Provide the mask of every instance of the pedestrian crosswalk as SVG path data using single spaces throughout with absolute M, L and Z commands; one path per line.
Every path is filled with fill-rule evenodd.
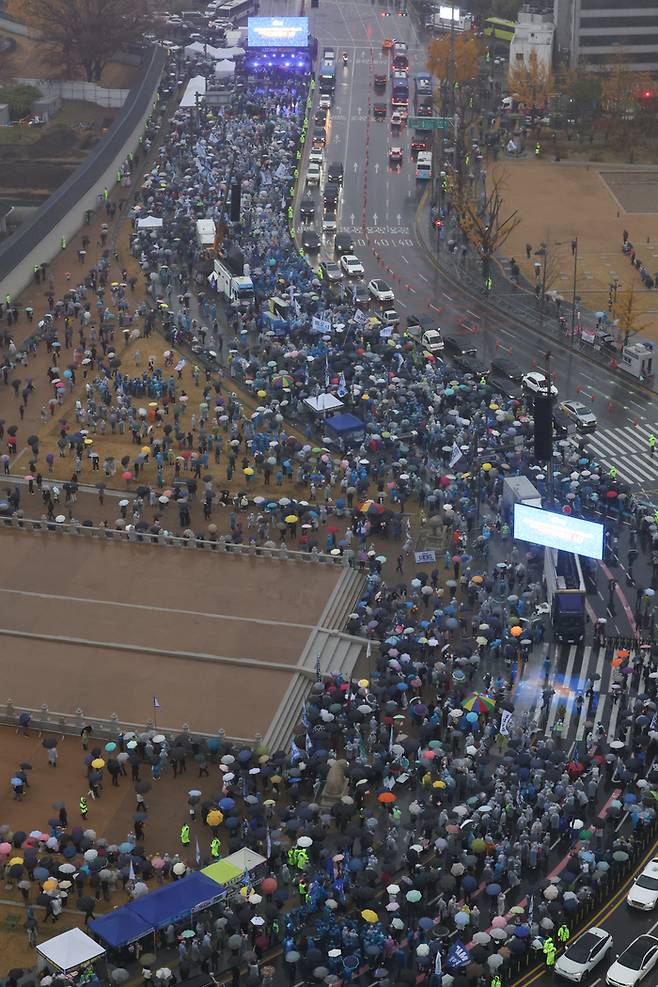
M 601 428 L 587 437 L 587 450 L 593 458 L 601 461 L 607 468 L 614 467 L 620 479 L 632 486 L 640 489 L 658 486 L 658 453 L 652 457 L 650 453 L 649 437 L 653 434 L 658 436 L 658 424 L 650 425 L 639 424 L 608 428 Z
M 622 690 L 613 687 L 614 672 L 610 653 L 598 646 L 582 645 L 561 646 L 555 644 L 551 649 L 552 664 L 547 687 L 539 677 L 522 679 L 518 686 L 514 700 L 517 717 L 526 716 L 529 723 L 539 724 L 542 733 L 561 739 L 563 747 L 570 747 L 586 739 L 588 734 L 602 723 L 609 740 L 615 736 L 619 716 Z M 582 704 L 577 701 L 580 693 L 583 698 Z M 591 687 L 591 696 L 586 694 Z

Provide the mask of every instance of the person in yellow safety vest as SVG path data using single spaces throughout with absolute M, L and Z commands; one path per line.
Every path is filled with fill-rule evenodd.
M 190 826 L 186 823 L 181 826 L 180 833 L 180 841 L 183 846 L 186 846 L 190 844 Z
M 535 157 L 539 157 L 541 153 L 541 146 L 540 142 L 536 142 L 535 147 Z
M 220 854 L 221 842 L 218 837 L 214 837 L 211 842 L 210 847 L 210 853 L 213 858 L 219 858 Z
M 502 981 L 499 975 L 495 974 L 492 978 L 490 983 L 490 987 L 502 987 Z
M 556 958 L 557 950 L 554 944 L 549 951 L 545 951 L 545 960 L 546 966 L 550 968 L 554 966 Z
M 85 796 L 81 796 L 79 802 L 79 810 L 82 818 L 85 819 L 87 815 L 88 809 L 88 805 L 87 800 Z
M 557 934 L 559 941 L 564 945 L 569 941 L 570 937 L 570 931 L 567 925 L 563 923 L 558 929 Z
M 555 943 L 552 937 L 548 936 L 544 942 L 543 947 L 543 952 L 545 956 L 546 965 L 551 966 L 554 962 L 554 957 L 552 963 L 549 959 L 549 955 L 555 955 L 556 949 Z
M 66 239 L 63 235 L 60 239 L 60 246 L 61 250 L 66 249 L 67 243 Z
M 302 877 L 299 882 L 298 886 L 298 890 L 300 897 L 303 901 L 307 901 L 310 896 L 308 890 L 308 884 L 306 878 Z
M 609 471 L 609 476 L 611 480 L 615 480 L 617 477 L 617 471 L 616 467 L 612 466 Z
M 321 266 L 319 264 L 316 270 L 316 271 L 316 273 L 317 277 L 322 281 L 324 277 L 324 274 Z
M 655 452 L 656 440 L 656 436 L 652 433 L 651 433 L 648 440 L 649 442 L 650 454 L 653 458 Z

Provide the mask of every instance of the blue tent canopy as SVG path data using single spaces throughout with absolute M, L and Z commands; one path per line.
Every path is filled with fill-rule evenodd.
M 327 419 L 325 425 L 337 435 L 346 435 L 353 432 L 362 431 L 365 429 L 365 423 L 353 414 L 349 413 L 341 413 L 333 416 Z
M 126 907 L 134 911 L 141 919 L 152 927 L 158 929 L 187 915 L 199 908 L 205 907 L 221 899 L 225 894 L 224 888 L 201 873 L 195 872 L 169 885 L 164 886 L 136 900 Z
M 112 948 L 118 948 L 131 943 L 146 935 L 154 932 L 154 928 L 127 905 L 117 908 L 111 912 L 97 919 L 91 920 L 88 924 L 94 935 L 106 945 Z

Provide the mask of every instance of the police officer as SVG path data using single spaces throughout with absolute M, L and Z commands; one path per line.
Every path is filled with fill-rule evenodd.
M 502 981 L 499 975 L 495 974 L 492 978 L 490 983 L 490 987 L 502 987 Z
M 616 480 L 617 476 L 617 471 L 616 467 L 612 466 L 609 471 L 609 476 L 612 481 Z
M 218 837 L 214 837 L 211 842 L 210 847 L 210 853 L 213 858 L 219 858 L 220 852 L 221 842 Z
M 544 952 L 546 966 L 550 967 L 554 965 L 555 961 L 555 957 L 557 950 L 553 938 L 549 936 L 544 942 L 543 947 L 543 954 Z
M 190 845 L 190 829 L 189 824 L 186 823 L 181 826 L 180 833 L 180 839 L 181 845 L 186 846 Z
M 88 811 L 88 805 L 86 797 L 84 795 L 80 797 L 79 804 L 79 808 L 82 819 L 86 819 Z
M 650 452 L 650 456 L 653 457 L 655 452 L 656 440 L 656 436 L 652 433 L 651 433 L 648 440 L 649 444 Z
M 559 939 L 561 944 L 566 945 L 570 938 L 570 931 L 568 927 L 565 923 L 562 923 L 557 932 L 558 939 Z

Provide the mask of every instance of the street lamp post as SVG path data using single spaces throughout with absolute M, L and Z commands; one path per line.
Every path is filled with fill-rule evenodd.
M 573 268 L 572 303 L 571 330 L 571 345 L 573 345 L 575 331 L 576 317 L 577 291 L 577 277 L 578 255 L 578 236 L 571 240 L 571 247 L 574 261 Z

